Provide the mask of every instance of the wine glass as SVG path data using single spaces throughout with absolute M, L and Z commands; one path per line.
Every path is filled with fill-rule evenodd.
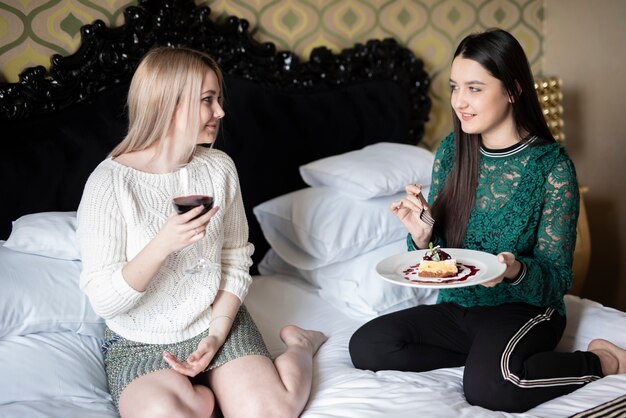
M 178 192 L 172 200 L 174 208 L 178 214 L 185 213 L 194 208 L 202 205 L 204 208 L 200 214 L 192 219 L 194 219 L 206 213 L 212 208 L 214 203 L 213 192 L 211 188 L 203 184 L 203 190 L 191 190 L 188 186 L 188 182 L 186 176 L 182 177 L 186 180 L 181 182 L 183 185 L 180 192 Z M 186 274 L 194 274 L 199 273 L 210 268 L 215 270 L 216 264 L 208 261 L 202 254 L 202 239 L 193 244 L 197 257 L 195 264 L 185 269 Z

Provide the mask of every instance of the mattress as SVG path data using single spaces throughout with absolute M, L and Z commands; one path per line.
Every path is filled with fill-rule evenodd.
M 300 276 L 281 274 L 255 276 L 245 303 L 257 323 L 272 354 L 276 356 L 285 349 L 278 335 L 281 327 L 290 324 L 323 331 L 329 338 L 314 357 L 314 377 L 311 396 L 302 417 L 307 418 L 338 417 L 354 418 L 453 417 L 565 417 L 617 398 L 626 392 L 626 375 L 610 376 L 590 384 L 569 395 L 550 401 L 522 414 L 496 412 L 469 405 L 464 398 L 462 390 L 462 368 L 443 369 L 422 373 L 387 371 L 374 372 L 354 369 L 349 358 L 348 343 L 353 332 L 374 314 L 349 315 L 347 309 L 325 297 L 325 293 Z M 89 418 L 112 418 L 118 416 L 107 391 L 103 360 L 100 352 L 102 323 L 92 312 L 77 285 L 81 262 L 21 253 L 0 246 L 3 285 L 2 321 L 4 333 L 0 339 L 0 418 L 30 417 Z M 626 347 L 626 313 L 575 296 L 566 296 L 569 324 L 558 349 L 565 350 L 585 349 L 591 339 L 599 337 L 609 338 Z M 418 303 L 432 303 L 437 295 L 431 292 Z
M 329 337 L 316 356 L 312 394 L 302 418 L 328 418 L 332 417 L 363 418 L 466 417 L 500 417 L 549 418 L 566 417 L 599 404 L 615 399 L 626 392 L 626 375 L 613 375 L 592 383 L 570 394 L 543 404 L 525 413 L 512 413 L 496 412 L 469 405 L 464 398 L 462 388 L 462 368 L 451 368 L 419 373 L 388 371 L 373 372 L 355 369 L 351 363 L 348 351 L 348 343 L 351 335 L 366 319 L 351 318 L 320 298 L 318 290 L 300 278 L 283 275 L 256 276 L 245 304 L 256 320 L 272 354 L 277 356 L 284 348 L 277 334 L 281 326 L 291 323 L 325 332 Z M 585 350 L 590 339 L 610 333 L 611 338 L 619 344 L 626 345 L 626 334 L 612 334 L 620 330 L 613 328 L 616 321 L 626 325 L 626 314 L 591 301 L 568 295 L 566 301 L 570 321 L 558 350 Z

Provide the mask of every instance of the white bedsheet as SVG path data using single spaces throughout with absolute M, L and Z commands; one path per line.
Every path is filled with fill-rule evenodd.
M 368 318 L 356 319 L 348 317 L 320 298 L 315 289 L 300 278 L 275 275 L 256 277 L 245 303 L 258 324 L 272 354 L 277 355 L 285 349 L 278 336 L 280 327 L 291 323 L 325 332 L 329 337 L 316 356 L 312 395 L 302 418 L 333 418 L 494 417 L 556 418 L 564 417 L 610 400 L 626 393 L 626 375 L 608 377 L 592 383 L 569 395 L 546 403 L 523 414 L 510 414 L 490 411 L 467 404 L 462 394 L 462 368 L 443 369 L 425 373 L 413 373 L 386 371 L 376 373 L 356 369 L 352 366 L 347 349 L 349 338 L 357 327 Z M 113 418 L 117 416 L 108 394 L 99 388 L 106 384 L 97 339 L 69 331 L 5 337 L 0 342 L 0 391 L 8 399 L 21 399 L 17 402 L 0 401 L 0 418 Z M 561 345 L 562 349 L 584 349 L 591 338 L 608 337 L 626 347 L 626 314 L 590 301 L 567 296 L 569 324 Z M 80 378 L 83 384 L 66 385 Z
M 413 373 L 390 371 L 373 372 L 354 369 L 351 363 L 347 346 L 353 331 L 364 321 L 348 318 L 320 298 L 313 287 L 296 278 L 276 275 L 256 277 L 245 303 L 260 327 L 272 354 L 276 355 L 284 349 L 278 335 L 279 328 L 289 323 L 320 330 L 329 335 L 329 339 L 321 348 L 315 360 L 315 372 L 312 395 L 302 418 L 344 417 L 348 418 L 475 417 L 501 417 L 550 418 L 565 417 L 615 398 L 626 393 L 626 375 L 610 376 L 588 385 L 569 395 L 550 401 L 525 413 L 513 414 L 491 411 L 470 405 L 465 401 L 462 390 L 462 368 L 443 369 L 424 373 Z M 598 337 L 609 338 L 626 346 L 626 314 L 577 297 L 567 296 L 569 324 L 559 349 L 585 349 L 590 339 Z

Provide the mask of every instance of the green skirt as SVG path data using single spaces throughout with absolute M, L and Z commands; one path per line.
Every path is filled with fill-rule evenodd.
M 162 353 L 167 350 L 179 359 L 185 359 L 197 348 L 199 341 L 208 335 L 209 329 L 196 336 L 178 343 L 164 344 L 148 344 L 128 340 L 116 334 L 107 327 L 105 331 L 105 342 L 102 347 L 109 388 L 111 394 L 116 407 L 119 407 L 119 398 L 121 393 L 130 382 L 139 377 L 155 371 L 170 368 L 163 358 Z M 211 370 L 232 360 L 249 355 L 261 355 L 271 358 L 270 354 L 256 325 L 243 304 L 235 317 L 231 330 L 224 344 L 213 358 L 207 370 Z

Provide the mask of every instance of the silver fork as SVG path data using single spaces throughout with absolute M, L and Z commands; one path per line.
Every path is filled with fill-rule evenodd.
M 420 211 L 419 219 L 425 223 L 430 227 L 432 228 L 434 226 L 435 220 L 425 208 L 422 208 L 421 213 Z
M 430 215 L 429 211 L 422 207 L 422 209 L 419 216 L 419 219 L 430 227 L 432 228 L 433 227 L 435 222 L 434 218 Z M 414 195 L 421 200 L 423 205 L 424 199 L 424 198 L 420 196 L 421 192 L 417 194 Z M 420 186 L 416 184 L 415 184 L 415 186 Z

